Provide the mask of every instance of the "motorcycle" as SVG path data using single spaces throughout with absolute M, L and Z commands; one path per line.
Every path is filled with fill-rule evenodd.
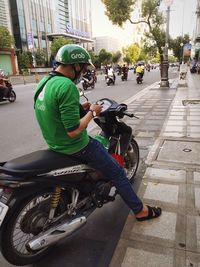
M 93 78 L 95 83 L 97 83 L 97 78 L 95 70 L 92 70 L 91 73 L 92 74 L 92 78 Z
M 141 73 L 136 73 L 136 78 L 137 84 L 142 84 L 143 80 L 143 74 Z
M 110 84 L 114 85 L 115 83 L 114 77 L 111 75 L 107 75 L 106 80 L 107 87 L 108 86 L 112 85 Z
M 5 89 L 1 89 L 0 87 L 0 90 L 2 90 L 2 92 L 0 92 L 0 102 L 8 101 L 12 103 L 13 102 L 15 102 L 16 98 L 16 94 L 13 89 L 12 86 L 12 84 L 10 82 L 6 81 L 5 82 L 7 88 Z
M 121 77 L 122 82 L 123 81 L 127 81 L 127 76 L 128 76 L 127 72 L 122 72 Z
M 77 231 L 86 224 L 88 217 L 98 208 L 100 208 L 107 203 L 114 201 L 118 192 L 113 190 L 113 184 L 106 177 L 102 177 L 101 173 L 97 171 L 88 165 L 69 156 L 49 150 L 40 150 L 8 161 L 0 163 L 0 239 L 1 243 L 0 248 L 2 253 L 6 260 L 12 264 L 21 266 L 32 264 L 37 261 L 50 252 L 54 245 L 59 241 Z M 132 184 L 139 164 L 139 150 L 138 145 L 133 136 L 131 130 L 130 139 L 127 149 L 124 156 L 120 155 L 120 148 L 122 136 L 118 129 L 120 126 L 120 121 L 125 115 L 132 118 L 136 116 L 127 112 L 127 105 L 118 103 L 111 99 L 103 98 L 98 101 L 103 107 L 100 116 L 93 118 L 101 130 L 100 134 L 95 137 L 102 143 L 125 170 L 128 178 Z M 84 94 L 81 89 L 81 95 L 84 96 Z
M 93 77 L 91 76 L 89 80 L 88 78 L 83 76 L 81 81 L 83 90 L 86 90 L 91 87 L 93 90 L 95 87 L 95 81 Z

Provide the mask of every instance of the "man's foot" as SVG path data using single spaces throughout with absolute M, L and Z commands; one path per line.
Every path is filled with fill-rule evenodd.
M 160 216 L 162 212 L 162 209 L 159 207 L 152 207 L 148 205 L 145 205 L 142 211 L 138 214 L 137 213 L 136 219 L 139 221 L 144 221 L 156 218 Z

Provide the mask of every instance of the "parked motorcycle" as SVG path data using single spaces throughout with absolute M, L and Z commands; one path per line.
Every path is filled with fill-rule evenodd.
M 143 74 L 141 73 L 136 73 L 136 78 L 137 84 L 142 84 L 143 80 Z
M 114 77 L 111 75 L 107 75 L 106 80 L 107 87 L 108 86 L 116 84 L 115 83 Z
M 62 154 L 49 150 L 39 150 L 21 157 L 13 159 L 9 161 L 0 163 L 0 187 L 2 190 L 0 194 L 0 230 L 1 252 L 8 262 L 15 265 L 27 265 L 32 264 L 40 259 L 49 252 L 58 241 L 79 230 L 87 221 L 88 216 L 107 203 L 115 200 L 118 191 L 111 190 L 113 186 L 112 182 L 88 165 L 67 155 Z M 99 116 L 93 119 L 101 129 L 101 133 L 95 137 L 104 144 L 107 149 L 124 168 L 131 183 L 133 182 L 139 163 L 139 150 L 138 146 L 131 131 L 130 136 L 130 141 L 124 156 L 120 155 L 120 146 L 123 145 L 120 131 L 119 130 L 121 123 L 119 120 L 125 116 L 132 117 L 137 117 L 127 112 L 127 105 L 118 103 L 110 99 L 105 98 L 99 100 L 103 108 Z
M 0 90 L 0 102 L 8 101 L 11 102 L 15 102 L 16 98 L 16 94 L 13 89 L 12 86 L 12 85 L 9 81 L 5 81 L 6 87 L 8 88 L 2 89 L 0 87 L 1 92 Z

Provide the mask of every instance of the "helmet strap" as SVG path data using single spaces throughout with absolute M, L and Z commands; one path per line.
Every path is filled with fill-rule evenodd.
M 75 81 L 80 78 L 81 74 L 82 70 L 83 72 L 84 64 L 83 65 L 81 64 L 82 65 L 78 64 L 80 68 L 79 72 L 78 70 L 77 72 L 76 67 L 77 64 L 73 64 L 72 67 L 74 71 L 75 75 L 74 79 L 72 80 Z

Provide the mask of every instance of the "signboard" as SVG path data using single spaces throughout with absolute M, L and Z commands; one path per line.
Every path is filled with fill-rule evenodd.
M 185 45 L 184 43 L 183 50 L 183 56 L 188 57 L 192 56 L 191 55 L 191 51 L 192 45 L 190 43 L 186 43 Z
M 89 35 L 89 33 L 80 31 L 72 28 L 70 24 L 67 24 L 66 31 L 68 33 L 78 36 L 87 38 L 91 37 Z
M 33 37 L 32 32 L 28 32 L 27 35 L 28 45 L 28 49 L 33 49 L 34 45 L 33 41 Z

